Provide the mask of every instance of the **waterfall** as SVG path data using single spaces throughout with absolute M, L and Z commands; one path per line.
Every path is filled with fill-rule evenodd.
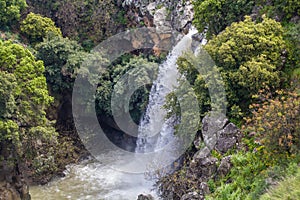
M 197 33 L 196 29 L 192 28 L 187 35 L 182 38 L 169 54 L 165 62 L 159 66 L 157 79 L 154 82 L 150 94 L 149 99 L 149 103 L 145 114 L 142 119 L 140 123 L 138 137 L 135 152 L 138 153 L 148 153 L 159 150 L 164 147 L 167 143 L 173 139 L 174 131 L 174 126 L 177 120 L 174 116 L 166 120 L 166 111 L 161 107 L 164 105 L 166 96 L 168 94 L 178 85 L 177 80 L 179 76 L 176 63 L 179 56 L 184 52 L 191 49 L 192 41 L 192 35 Z

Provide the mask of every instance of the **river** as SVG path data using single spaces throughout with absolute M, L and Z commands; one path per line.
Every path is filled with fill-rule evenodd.
M 32 197 L 32 200 L 66 200 L 70 199 L 75 200 L 136 200 L 139 194 L 151 194 L 156 197 L 156 192 L 152 190 L 154 181 L 147 179 L 145 174 L 139 174 L 129 173 L 118 170 L 119 166 L 125 164 L 119 161 L 125 159 L 117 159 L 123 156 L 122 154 L 117 155 L 113 152 L 98 156 L 97 161 L 91 159 L 83 162 L 78 165 L 70 165 L 65 172 L 65 177 L 56 179 L 44 186 L 34 186 L 30 187 L 30 193 Z

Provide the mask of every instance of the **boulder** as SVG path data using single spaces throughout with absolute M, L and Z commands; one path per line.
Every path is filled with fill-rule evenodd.
M 217 176 L 218 178 L 222 178 L 226 176 L 229 172 L 232 166 L 231 161 L 230 163 L 231 159 L 231 156 L 227 156 L 227 157 L 222 158 L 221 163 L 217 170 Z
M 222 130 L 224 127 L 228 122 L 228 120 L 224 114 L 211 112 L 203 118 L 202 123 L 202 135 L 205 145 L 211 150 L 213 150 L 217 142 L 218 138 L 218 131 Z
M 211 152 L 209 148 L 207 147 L 205 147 L 201 150 L 200 150 L 194 154 L 193 159 L 194 160 L 200 160 L 208 157 L 209 155 L 210 157 Z
M 194 12 L 193 5 L 191 0 L 179 0 L 173 12 L 172 17 L 172 24 L 175 30 L 186 32 L 186 29 L 189 29 L 189 25 L 192 23 L 194 16 Z
M 210 194 L 210 190 L 208 184 L 205 182 L 201 182 L 200 187 L 200 188 L 204 195 L 209 194 Z
M 227 151 L 231 149 L 238 144 L 241 137 L 241 133 L 240 131 L 233 123 L 229 123 L 225 128 L 217 132 L 218 139 L 215 147 L 216 150 L 222 153 L 226 153 Z
M 199 194 L 196 192 L 192 192 L 188 193 L 182 196 L 180 200 L 204 200 L 204 196 Z
M 151 195 L 147 195 L 141 194 L 139 195 L 137 200 L 154 200 L 154 199 Z
M 163 31 L 170 30 L 176 30 L 182 33 L 186 34 L 192 23 L 194 16 L 194 12 L 192 0 L 177 0 L 179 1 L 169 0 L 125 0 L 119 3 L 124 7 L 126 7 L 136 12 L 135 10 L 139 10 L 139 19 L 143 19 L 145 16 L 149 19 L 153 19 L 153 23 L 157 28 Z M 148 22 L 144 20 L 145 24 L 149 26 L 148 24 L 153 24 Z
M 158 32 L 166 33 L 171 32 L 172 32 L 173 29 L 172 28 L 170 19 L 168 17 L 168 13 L 166 7 L 163 7 L 155 11 L 153 22 Z

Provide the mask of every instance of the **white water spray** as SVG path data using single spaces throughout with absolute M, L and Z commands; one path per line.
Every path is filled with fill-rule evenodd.
M 158 76 L 151 89 L 149 100 L 149 104 L 147 108 L 146 112 L 143 118 L 140 123 L 136 151 L 138 153 L 147 153 L 151 152 L 156 151 L 164 147 L 169 141 L 173 140 L 174 126 L 177 120 L 173 117 L 166 120 L 166 110 L 161 107 L 165 104 L 165 99 L 168 94 L 178 86 L 177 80 L 179 76 L 176 63 L 179 56 L 184 52 L 191 49 L 192 41 L 192 35 L 196 34 L 197 30 L 192 28 L 187 35 L 185 35 L 173 49 L 171 53 L 167 56 L 167 60 L 159 66 Z

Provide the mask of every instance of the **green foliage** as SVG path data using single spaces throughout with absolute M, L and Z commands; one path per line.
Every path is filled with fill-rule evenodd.
M 273 182 L 280 180 L 286 176 L 294 174 L 299 160 L 299 136 L 298 132 L 299 126 L 299 97 L 296 93 L 286 92 L 277 92 L 280 94 L 272 100 L 270 96 L 261 95 L 260 98 L 264 102 L 260 104 L 254 104 L 250 107 L 253 109 L 253 115 L 245 120 L 247 123 L 243 128 L 245 133 L 249 133 L 249 137 L 245 137 L 243 140 L 245 150 L 240 151 L 232 155 L 231 160 L 233 167 L 225 178 L 214 182 L 213 186 L 213 193 L 206 199 L 258 199 Z M 265 195 L 265 198 L 269 195 Z
M 124 111 L 130 113 L 134 121 L 138 123 L 147 105 L 148 97 L 150 88 L 151 81 L 155 75 L 156 71 L 158 68 L 157 63 L 151 62 L 144 58 L 137 56 L 130 58 L 127 62 L 113 66 L 111 66 L 108 70 L 104 72 L 100 78 L 97 90 L 96 98 L 97 102 L 96 109 L 97 107 L 97 113 L 101 113 L 107 116 L 111 116 L 111 107 L 114 106 L 114 108 L 120 110 L 120 116 Z M 115 99 L 116 105 L 111 105 L 111 97 L 113 92 L 116 94 Z M 133 91 L 136 91 L 130 96 L 125 96 Z M 150 83 L 149 85 L 143 85 L 146 83 Z M 129 102 L 129 108 L 127 103 L 125 102 Z M 135 86 L 142 86 L 138 88 Z
M 49 34 L 53 35 L 54 36 L 62 36 L 61 30 L 55 26 L 55 24 L 50 18 L 44 17 L 38 14 L 30 13 L 29 13 L 26 18 L 22 21 L 21 26 L 21 32 L 27 36 L 30 41 L 30 42 L 35 43 L 40 42 Z
M 300 67 L 300 59 L 299 61 L 300 53 L 300 22 L 296 23 L 290 23 L 285 25 L 285 40 L 287 44 L 289 51 L 287 62 L 288 67 L 288 71 L 287 72 L 291 74 L 293 79 L 294 78 L 300 80 L 299 78 L 300 76 L 295 73 Z
M 0 119 L 8 118 L 12 118 L 12 113 L 13 115 L 15 108 L 16 110 L 16 104 L 14 95 L 13 91 L 16 86 L 16 79 L 14 75 L 6 72 L 4 71 L 0 71 L 0 109 L 1 107 L 0 114 Z
M 271 19 L 266 18 L 260 23 L 253 22 L 250 17 L 246 17 L 245 21 L 237 23 L 234 23 L 223 32 L 211 40 L 205 47 L 205 48 L 211 56 L 220 70 L 227 89 L 227 96 L 230 110 L 234 105 L 240 107 L 241 111 L 244 112 L 248 109 L 248 105 L 252 102 L 252 95 L 256 94 L 261 89 L 267 86 L 272 89 L 280 87 L 280 80 L 284 77 L 281 71 L 284 67 L 283 63 L 283 53 L 285 49 L 285 43 L 283 39 L 283 29 L 279 23 Z
M 259 159 L 262 159 L 254 153 L 248 152 L 239 152 L 231 157 L 231 161 L 233 165 L 233 167 L 225 179 L 229 179 L 232 181 L 228 184 L 221 182 L 221 185 L 215 189 L 215 192 L 211 195 L 211 199 L 228 199 L 232 200 L 239 199 L 251 199 L 249 194 L 256 190 L 257 188 L 262 187 L 262 191 L 265 187 L 264 174 L 263 174 L 267 167 L 265 163 Z
M 242 21 L 245 15 L 253 14 L 254 17 L 260 20 L 265 15 L 271 18 L 278 19 L 287 22 L 294 17 L 299 16 L 300 12 L 300 5 L 299 1 L 295 0 L 275 0 L 271 1 L 267 0 L 254 1 L 250 0 L 238 0 L 240 1 L 232 0 L 197 0 L 192 3 L 194 3 L 195 17 L 193 22 L 197 29 L 201 32 L 207 29 L 207 37 L 210 38 L 214 35 L 218 35 L 222 31 L 228 26 L 230 26 L 233 22 L 237 22 Z
M 77 44 L 77 42 L 57 36 L 55 37 L 48 37 L 42 42 L 36 46 L 37 52 L 37 58 L 44 62 L 47 81 L 52 91 L 58 94 L 62 94 L 72 90 L 72 87 L 78 70 L 81 64 L 88 54 L 83 51 L 81 46 Z
M 263 0 L 258 2 L 258 6 L 262 6 L 263 7 L 261 15 L 262 14 L 267 14 L 268 17 L 275 17 L 281 21 L 283 21 L 287 22 L 294 17 L 299 16 L 300 12 L 300 5 L 299 1 L 295 0 L 275 0 L 271 1 Z
M 20 14 L 23 9 L 27 6 L 25 0 L 0 0 L 0 25 L 1 29 L 5 27 L 2 26 L 11 25 L 15 22 L 20 19 L 21 14 Z
M 178 70 L 182 76 L 178 79 L 179 85 L 175 91 L 169 94 L 166 99 L 165 107 L 167 111 L 167 117 L 170 117 L 174 115 L 181 117 L 181 120 L 185 118 L 188 122 L 188 126 L 180 130 L 177 128 L 185 124 L 183 123 L 176 127 L 176 134 L 184 135 L 185 138 L 191 137 L 196 132 L 201 130 L 200 123 L 201 125 L 200 119 L 206 115 L 208 111 L 226 112 L 226 99 L 222 77 L 220 75 L 220 70 L 215 66 L 213 62 L 205 51 L 199 51 L 196 57 L 190 52 L 186 53 L 177 60 Z M 198 128 L 194 130 L 196 126 Z
M 260 197 L 260 200 L 295 200 L 300 199 L 300 192 L 299 188 L 300 182 L 300 170 L 298 166 L 297 169 L 297 173 L 293 176 L 288 177 L 284 180 L 280 182 L 274 187 L 269 190 L 268 191 L 267 193 Z
M 47 120 L 45 111 L 53 100 L 53 98 L 48 95 L 46 80 L 44 76 L 44 67 L 42 61 L 37 61 L 30 51 L 18 44 L 14 44 L 10 41 L 4 42 L 0 41 L 0 106 L 0 135 L 1 148 L 5 149 L 13 155 L 16 160 L 29 161 L 37 156 L 41 156 L 41 151 L 45 150 L 42 146 L 46 147 L 49 143 L 55 143 L 55 139 L 57 135 L 54 128 Z M 41 146 L 37 145 L 39 140 L 42 141 Z
M 228 108 L 229 114 L 232 120 L 239 123 L 243 116 L 248 111 L 248 107 L 253 100 L 252 96 L 258 93 L 260 89 L 268 87 L 275 91 L 285 79 L 284 70 L 284 60 L 285 42 L 283 39 L 283 29 L 279 23 L 271 19 L 266 18 L 260 23 L 253 22 L 250 17 L 246 17 L 245 21 L 233 24 L 217 36 L 213 37 L 204 48 L 210 55 L 217 66 L 205 71 L 206 68 L 205 63 L 200 63 L 206 59 L 198 55 L 198 58 L 191 54 L 186 54 L 178 59 L 177 63 L 179 71 L 189 82 L 192 86 L 196 94 L 200 110 L 200 115 L 203 117 L 211 108 L 218 109 L 223 106 Z M 180 110 L 173 95 L 170 94 L 166 106 L 171 111 L 169 115 L 178 114 Z M 217 86 L 225 86 L 228 105 L 224 105 L 225 99 L 220 96 L 214 97 L 216 100 L 212 106 L 211 95 L 222 93 Z M 201 65 L 203 72 L 199 73 L 196 69 L 196 65 Z M 218 77 L 219 73 L 221 77 Z
M 241 21 L 245 15 L 250 14 L 254 5 L 254 1 L 246 0 L 238 0 L 240 1 L 232 0 L 196 0 L 194 2 L 195 18 L 193 23 L 194 23 L 199 32 L 203 32 L 207 28 L 207 36 L 210 37 L 219 33 L 223 30 L 233 22 Z
M 36 61 L 33 55 L 29 51 L 25 49 L 21 46 L 17 44 L 13 44 L 9 41 L 5 42 L 0 42 L 0 62 L 1 70 L 11 74 L 14 76 L 18 86 L 14 90 L 14 96 L 17 100 L 18 108 L 17 114 L 19 118 L 18 120 L 20 124 L 25 125 L 29 125 L 33 126 L 40 123 L 45 121 L 45 109 L 50 103 L 53 99 L 48 95 L 47 87 L 43 73 L 44 73 L 44 67 L 42 61 Z
M 255 145 L 257 146 L 254 151 L 250 152 L 241 151 L 231 156 L 231 161 L 233 165 L 232 169 L 226 177 L 220 180 L 212 180 L 208 182 L 210 186 L 212 194 L 206 196 L 206 199 L 211 200 L 219 200 L 228 199 L 232 200 L 239 199 L 251 200 L 258 199 L 267 189 L 271 184 L 287 176 L 293 175 L 297 170 L 297 166 L 296 161 L 291 160 L 283 165 L 279 165 L 271 166 L 267 159 L 267 155 L 265 155 L 263 149 L 259 145 Z
M 56 5 L 52 5 L 55 15 L 56 21 L 59 27 L 61 27 L 64 34 L 69 37 L 76 40 L 81 43 L 86 40 L 95 42 L 94 43 L 102 41 L 108 37 L 114 34 L 118 28 L 123 27 L 126 20 L 124 17 L 124 13 L 116 5 L 114 0 L 101 0 L 97 1 L 91 0 L 63 0 L 55 2 Z

